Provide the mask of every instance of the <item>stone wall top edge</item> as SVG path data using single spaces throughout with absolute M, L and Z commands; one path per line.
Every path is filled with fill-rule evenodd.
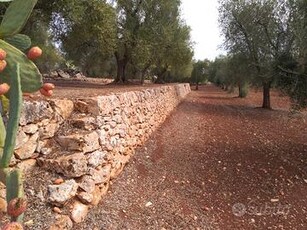
M 137 90 L 133 90 L 129 91 L 130 90 L 119 92 L 113 92 L 102 95 L 92 96 L 83 96 L 85 97 L 80 96 L 73 99 L 71 98 L 67 98 L 65 97 L 61 98 L 55 97 L 57 98 L 42 98 L 44 97 L 36 98 L 25 98 L 24 101 L 28 103 L 45 102 L 53 103 L 54 102 L 76 101 L 81 100 L 90 100 L 95 101 L 100 98 L 105 97 L 112 97 L 121 95 L 126 94 L 134 94 L 142 92 L 154 92 L 158 91 L 162 89 L 172 88 L 174 89 L 178 87 L 189 87 L 189 83 L 179 83 L 177 84 L 171 84 L 163 85 L 155 87 L 150 87 Z

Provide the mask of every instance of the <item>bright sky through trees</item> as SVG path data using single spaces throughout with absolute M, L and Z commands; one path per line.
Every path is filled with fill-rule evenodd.
M 182 0 L 182 11 L 183 17 L 186 21 L 186 23 L 190 26 L 192 30 L 191 34 L 194 45 L 194 58 L 197 60 L 203 60 L 206 58 L 213 60 L 220 54 L 224 52 L 217 47 L 222 44 L 223 40 L 218 27 L 218 0 Z

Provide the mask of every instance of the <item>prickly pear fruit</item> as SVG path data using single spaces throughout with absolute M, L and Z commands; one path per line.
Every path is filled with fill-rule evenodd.
M 7 223 L 6 225 L 2 227 L 2 230 L 23 230 L 23 227 L 20 223 L 16 222 L 10 222 L 12 223 Z
M 4 60 L 5 59 L 7 54 L 4 50 L 0 48 L 0 60 Z
M 46 90 L 43 88 L 41 88 L 40 91 L 41 94 L 48 97 L 52 96 L 53 92 L 52 90 Z
M 9 91 L 10 87 L 7 83 L 2 83 L 4 84 L 0 84 L 0 95 L 4 95 L 5 94 Z
M 8 203 L 7 210 L 7 214 L 13 217 L 17 217 L 24 213 L 27 207 L 27 203 L 26 199 L 22 198 L 14 198 Z
M 27 56 L 30 60 L 34 60 L 41 56 L 42 55 L 42 51 L 38 46 L 34 46 L 36 47 L 33 47 L 28 51 Z
M 55 89 L 55 85 L 51 83 L 44 83 L 42 87 L 43 89 L 47 91 Z
M 2 72 L 5 68 L 7 66 L 7 62 L 4 60 L 0 60 L 0 72 Z M 1 55 L 1 54 L 0 53 L 0 55 Z

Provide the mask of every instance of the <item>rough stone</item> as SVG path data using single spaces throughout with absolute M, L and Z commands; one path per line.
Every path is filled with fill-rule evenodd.
M 26 159 L 28 160 L 21 161 L 21 162 L 17 164 L 17 168 L 21 169 L 22 172 L 25 173 L 32 171 L 36 165 L 36 160 L 34 159 Z
M 36 124 L 29 124 L 25 126 L 22 128 L 22 129 L 24 133 L 28 134 L 32 134 L 36 133 L 38 129 L 38 125 Z
M 19 131 L 17 135 L 16 140 L 15 149 L 17 149 L 21 147 L 29 140 L 29 136 L 27 135 L 26 134 L 26 133 L 20 130 Z
M 15 166 L 15 165 L 20 161 L 16 159 L 15 155 L 12 155 L 9 165 L 11 167 Z
M 68 180 L 63 183 L 59 185 L 50 185 L 48 186 L 49 198 L 48 197 L 49 202 L 53 203 L 53 204 L 62 206 L 63 205 L 70 199 L 76 195 L 78 187 L 78 185 L 75 180 L 71 179 L 72 180 Z
M 84 175 L 83 177 L 82 175 L 81 181 L 79 183 L 79 187 L 83 190 L 88 193 L 92 193 L 95 189 L 95 182 L 92 176 L 88 175 Z
M 36 150 L 36 152 L 40 153 L 44 155 L 47 155 L 51 153 L 52 151 L 52 147 L 50 146 L 53 146 L 50 142 L 54 141 L 52 140 L 48 139 L 46 140 L 42 140 L 41 142 L 41 139 L 38 143 Z
M 74 109 L 74 104 L 71 100 L 65 99 L 58 100 L 54 99 L 51 102 L 52 105 L 54 109 L 62 118 L 66 119 L 70 117 Z
M 24 126 L 30 123 L 36 123 L 42 120 L 47 118 L 48 119 L 53 117 L 53 111 L 51 107 L 47 101 L 24 101 L 23 106 L 23 108 L 20 119 L 20 125 Z
M 81 192 L 77 194 L 77 196 L 82 203 L 86 204 L 90 204 L 93 200 L 93 194 L 85 192 Z
M 96 123 L 96 119 L 92 117 L 84 117 L 82 118 L 72 119 L 70 122 L 73 127 L 85 130 L 93 130 L 98 128 L 98 125 Z
M 58 136 L 56 139 L 57 141 L 63 149 L 70 151 L 82 151 L 82 150 L 84 143 L 83 135 L 79 134 L 71 134 L 73 135 L 63 136 Z
M 92 192 L 93 196 L 93 199 L 91 203 L 93 206 L 97 206 L 104 196 L 106 195 L 109 188 L 109 183 L 105 183 L 107 184 L 103 184 L 99 186 L 96 186 L 96 187 L 93 193 Z
M 35 134 L 31 136 L 27 142 L 19 148 L 15 150 L 15 154 L 16 158 L 20 159 L 22 160 L 27 159 L 32 157 L 37 147 L 38 143 L 39 134 L 37 133 L 35 133 Z
M 101 96 L 97 98 L 98 102 L 98 106 L 100 109 L 100 114 L 103 115 L 107 115 L 112 113 L 115 109 L 120 107 L 121 106 L 121 102 L 120 101 L 116 95 L 110 95 L 106 96 Z
M 90 208 L 86 205 L 78 201 L 75 201 L 72 207 L 71 215 L 71 219 L 76 223 L 80 223 L 84 220 L 88 213 L 89 209 Z
M 84 136 L 84 145 L 82 151 L 86 153 L 95 151 L 96 150 L 100 148 L 99 141 L 99 137 L 97 133 L 98 132 L 93 132 L 91 133 L 90 133 Z
M 67 73 L 66 73 L 62 70 L 58 70 L 57 72 L 59 77 L 66 79 L 68 79 L 72 77 Z
M 86 134 L 74 134 L 66 136 L 59 136 L 57 139 L 58 143 L 65 149 L 69 151 L 82 151 L 86 153 L 88 152 L 92 152 L 100 148 L 99 141 L 99 137 L 96 131 Z
M 39 129 L 40 139 L 42 140 L 47 139 L 53 137 L 54 137 L 55 133 L 57 132 L 59 128 L 59 124 L 57 123 L 51 123 L 47 125 L 42 127 Z
M 99 109 L 97 105 L 97 99 L 95 98 L 88 98 L 90 99 L 85 99 L 79 100 L 75 102 L 75 106 L 76 110 L 82 113 L 91 114 L 97 116 L 99 115 Z
M 56 218 L 56 222 L 48 229 L 51 230 L 68 230 L 73 229 L 73 223 L 69 216 L 65 215 L 57 215 Z
M 95 184 L 99 184 L 108 182 L 110 180 L 111 166 L 110 164 L 109 164 L 97 170 L 95 169 L 91 169 L 89 170 L 89 174 L 93 180 Z
M 122 171 L 125 165 L 129 160 L 130 156 L 128 154 L 127 156 L 119 154 L 115 154 L 114 158 L 113 159 L 111 170 L 111 179 L 116 178 Z
M 45 155 L 49 155 L 52 151 L 52 149 L 50 148 L 41 148 L 40 151 L 41 154 L 47 156 Z
M 88 166 L 94 168 L 95 168 L 101 165 L 105 165 L 107 164 L 109 159 L 108 158 L 108 153 L 105 151 L 95 151 L 93 152 L 88 154 L 87 156 L 88 162 Z
M 47 161 L 50 168 L 55 170 L 58 173 L 60 173 L 67 177 L 72 177 L 74 178 L 79 177 L 83 175 L 87 172 L 87 160 L 84 154 L 82 153 L 75 153 L 77 154 L 73 154 L 65 156 L 60 157 L 55 160 L 53 160 Z
M 101 129 L 97 131 L 99 139 L 99 142 L 101 146 L 105 146 L 107 143 L 107 131 L 105 129 Z

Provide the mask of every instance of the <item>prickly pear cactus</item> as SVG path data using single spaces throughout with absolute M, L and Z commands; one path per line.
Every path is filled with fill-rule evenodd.
M 37 1 L 38 0 L 14 0 L 9 6 L 2 20 L 0 27 L 0 48 L 4 50 L 8 54 L 6 60 L 7 66 L 1 74 L 0 83 L 5 83 L 10 84 L 10 80 L 14 72 L 14 67 L 18 62 L 20 65 L 21 87 L 23 92 L 27 92 L 30 93 L 35 92 L 42 87 L 42 77 L 38 69 L 34 63 L 30 60 L 27 57 L 21 50 L 27 50 L 31 45 L 31 41 L 29 37 L 25 35 L 17 34 L 22 29 L 30 15 Z
M 6 127 L 1 116 L 0 117 L 0 181 L 6 185 L 6 197 L 9 211 L 8 213 L 11 217 L 11 222 L 22 222 L 23 213 L 26 208 L 26 202 L 23 196 L 23 187 L 22 174 L 18 169 L 10 168 L 9 166 L 14 150 L 22 104 L 22 93 L 32 93 L 43 89 L 51 95 L 50 88 L 44 89 L 42 81 L 42 77 L 37 67 L 29 58 L 31 55 L 23 53 L 31 47 L 31 39 L 27 36 L 19 33 L 27 21 L 37 1 L 38 0 L 0 0 L 0 2 L 10 2 L 5 14 L 2 18 L 0 26 L 0 95 L 2 103 L 6 97 L 10 101 L 5 105 L 9 104 L 9 117 Z M 15 207 L 19 209 L 14 210 Z

